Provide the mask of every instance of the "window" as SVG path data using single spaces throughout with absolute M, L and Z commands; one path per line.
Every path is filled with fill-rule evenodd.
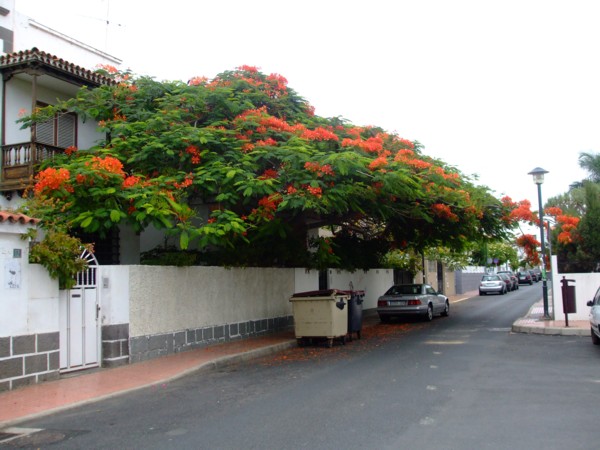
M 65 113 L 57 114 L 53 119 L 40 123 L 36 124 L 36 142 L 62 148 L 66 148 L 76 145 L 77 129 L 77 116 L 73 113 Z M 48 106 L 38 102 L 38 107 Z

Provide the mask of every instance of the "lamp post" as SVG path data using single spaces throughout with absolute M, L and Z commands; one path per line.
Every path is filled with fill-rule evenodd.
M 545 256 L 545 242 L 544 235 L 543 212 L 543 207 L 541 189 L 541 185 L 544 180 L 544 175 L 549 172 L 539 167 L 537 167 L 527 174 L 534 176 L 533 177 L 533 181 L 537 186 L 538 192 L 539 214 L 539 224 L 541 241 L 542 263 L 542 287 L 543 299 L 544 319 L 549 320 L 550 318 L 548 304 L 548 294 L 546 270 Z

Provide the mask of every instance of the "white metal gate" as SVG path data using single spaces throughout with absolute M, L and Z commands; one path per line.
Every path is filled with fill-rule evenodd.
M 97 282 L 97 275 L 98 263 L 93 254 L 84 249 L 81 258 L 87 261 L 88 269 L 77 274 L 76 284 L 72 289 L 61 291 L 59 316 L 60 326 L 60 366 L 61 372 L 90 368 L 99 366 L 100 344 L 99 309 Z

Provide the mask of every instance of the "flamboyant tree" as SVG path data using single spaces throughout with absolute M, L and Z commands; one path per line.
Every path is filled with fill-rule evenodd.
M 392 248 L 410 248 L 420 251 L 437 245 L 460 251 L 469 242 L 503 237 L 512 225 L 503 219 L 511 212 L 483 186 L 477 186 L 455 168 L 424 154 L 422 146 L 374 126 L 359 127 L 339 118 L 323 118 L 277 74 L 265 75 L 255 67 L 245 66 L 219 74 L 215 79 L 195 78 L 187 82 L 158 82 L 148 77 L 132 78 L 115 71 L 116 84 L 81 90 L 75 98 L 37 111 L 23 121 L 25 127 L 64 112 L 75 112 L 83 118 L 95 120 L 106 138 L 90 149 L 69 148 L 63 155 L 46 162 L 36 179 L 29 205 L 39 216 L 76 234 L 77 230 L 101 235 L 125 222 L 139 232 L 151 225 L 178 236 L 181 248 L 197 247 L 207 262 L 230 264 L 365 268 L 374 266 Z M 329 228 L 330 238 L 309 237 L 309 229 Z
M 555 236 L 554 242 L 560 247 L 556 251 L 564 251 L 572 244 L 579 239 L 578 226 L 580 219 L 573 215 L 564 213 L 562 209 L 556 206 L 549 206 L 544 209 L 544 223 L 545 235 L 550 239 Z M 506 196 L 501 199 L 509 214 L 504 218 L 507 224 L 511 223 L 518 227 L 521 222 L 540 227 L 540 220 L 539 213 L 531 210 L 531 204 L 529 200 L 523 200 L 515 203 L 510 197 Z M 538 248 L 541 247 L 541 242 L 533 234 L 525 233 L 521 229 L 521 234 L 516 237 L 515 242 L 517 246 L 523 249 L 525 257 L 521 263 L 524 266 L 536 267 L 542 264 L 542 259 Z M 550 258 L 548 253 L 544 259 L 547 270 L 550 268 Z

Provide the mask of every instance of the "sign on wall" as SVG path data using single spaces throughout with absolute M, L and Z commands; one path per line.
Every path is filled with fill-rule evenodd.
M 20 289 L 21 283 L 21 261 L 14 259 L 5 261 L 4 268 L 4 272 L 5 288 L 10 289 Z

